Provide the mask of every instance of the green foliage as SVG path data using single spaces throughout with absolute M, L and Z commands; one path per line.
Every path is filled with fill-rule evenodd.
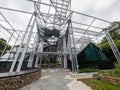
M 93 79 L 81 79 L 81 81 L 89 86 L 94 90 L 120 90 L 120 86 L 118 85 L 114 85 L 108 82 L 109 83 L 106 83 L 98 79 L 97 79 L 91 78 Z
M 85 69 L 80 69 L 79 73 L 80 71 L 80 73 L 93 72 L 98 72 L 99 70 L 100 69 L 92 68 L 83 68 Z
M 101 71 L 97 74 L 99 75 L 100 74 L 107 76 L 115 77 L 116 78 L 120 78 L 120 66 L 118 64 L 115 69 L 110 70 L 106 71 Z
M 100 80 L 93 79 L 89 81 L 88 80 L 88 85 L 92 88 L 94 89 L 92 90 L 120 90 L 120 86 L 116 85 L 111 85 L 113 84 L 103 82 Z
M 120 52 L 120 22 L 116 21 L 117 22 L 114 22 L 110 25 L 108 29 L 110 29 L 108 30 L 112 29 L 110 32 L 110 34 L 114 41 Z M 102 40 L 101 45 L 104 53 L 106 54 L 108 58 L 114 61 L 116 60 L 112 51 L 108 43 L 106 38 L 104 37 Z M 113 28 L 116 24 L 118 26 L 114 28 Z
M 112 70 L 101 73 L 102 75 L 106 76 L 110 76 L 118 78 L 120 78 L 120 73 L 118 69 L 114 70 Z
M 0 56 L 6 45 L 8 45 L 7 46 L 6 50 L 10 50 L 11 46 L 6 43 L 6 40 L 2 38 L 0 38 Z
M 116 68 L 111 70 L 105 71 L 101 71 L 101 70 L 96 74 L 93 75 L 94 78 L 90 79 L 82 79 L 81 81 L 88 85 L 89 86 L 94 90 L 120 90 L 120 85 L 113 85 L 112 83 L 106 82 L 101 81 L 99 77 L 100 74 L 107 76 L 113 77 L 116 78 L 120 78 L 120 65 L 116 64 L 115 63 Z

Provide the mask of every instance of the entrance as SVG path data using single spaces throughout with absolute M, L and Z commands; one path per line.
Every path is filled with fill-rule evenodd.
M 43 69 L 47 68 L 45 69 L 50 68 L 61 68 L 62 67 L 60 57 L 59 59 L 58 55 L 42 55 L 41 62 L 41 68 Z

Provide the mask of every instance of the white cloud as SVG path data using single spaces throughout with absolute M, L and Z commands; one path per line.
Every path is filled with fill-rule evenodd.
M 119 0 L 71 0 L 72 2 L 72 9 L 76 11 L 81 12 L 86 14 L 95 16 L 101 18 L 112 21 L 114 21 L 114 19 L 117 20 L 117 19 L 120 20 L 119 14 L 120 10 L 119 7 L 120 9 L 120 4 L 119 2 L 118 4 Z M 33 3 L 26 0 L 0 0 L 0 6 L 9 7 L 7 8 L 12 8 L 20 10 L 31 11 L 31 12 L 34 11 L 34 7 Z M 22 22 L 23 24 L 24 20 L 26 20 L 26 17 L 24 17 L 25 15 L 18 13 L 16 14 L 14 14 L 14 16 L 16 20 L 13 20 L 14 23 L 21 22 Z M 5 16 L 12 17 L 10 16 L 14 17 L 12 15 L 7 15 Z M 9 12 L 7 13 L 9 14 Z
M 118 0 L 97 0 L 96 4 L 95 2 L 93 6 L 95 10 L 95 11 L 99 11 L 106 10 L 106 9 L 111 8 L 111 6 Z
M 113 22 L 114 21 L 120 21 L 120 1 L 118 0 L 72 0 L 72 10 L 73 10 L 83 13 L 97 17 Z M 17 29 L 25 29 L 25 27 L 26 27 L 30 17 L 30 15 L 19 13 L 9 11 L 1 10 L 0 8 L 0 10 L 7 18 L 13 26 Z M 33 3 L 26 0 L 0 0 L 0 6 L 10 8 L 21 10 L 33 12 L 34 11 L 34 7 Z M 84 17 L 79 17 L 78 21 L 84 22 L 82 21 L 86 22 L 91 23 L 87 21 L 89 20 L 82 18 Z M 47 0 L 43 0 L 45 1 Z M 76 19 L 77 21 L 77 18 Z
M 120 22 L 120 17 L 118 17 L 119 16 L 120 8 L 119 10 L 120 6 L 119 0 L 72 0 L 72 9 L 76 11 L 81 12 L 86 14 L 95 16 L 96 17 L 102 18 L 106 20 L 114 21 L 114 19 L 113 18 L 117 16 L 118 19 Z

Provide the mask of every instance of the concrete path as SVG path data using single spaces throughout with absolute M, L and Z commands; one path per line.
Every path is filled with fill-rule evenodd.
M 21 90 L 92 90 L 92 89 L 80 81 L 75 81 L 77 80 L 73 77 L 72 76 L 69 72 L 68 70 L 60 69 L 45 69 L 47 70 L 42 70 L 42 77 L 38 80 L 20 89 Z

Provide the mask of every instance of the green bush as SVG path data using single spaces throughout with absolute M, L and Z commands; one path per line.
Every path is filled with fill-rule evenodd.
M 80 69 L 79 72 L 81 73 L 94 72 L 98 72 L 99 70 L 100 69 L 92 68 L 83 68 L 85 69 Z
M 99 74 L 106 75 L 104 76 L 109 76 L 113 77 L 120 78 L 120 66 L 118 64 L 115 69 L 110 70 L 106 71 L 99 71 L 97 75 L 99 76 Z

